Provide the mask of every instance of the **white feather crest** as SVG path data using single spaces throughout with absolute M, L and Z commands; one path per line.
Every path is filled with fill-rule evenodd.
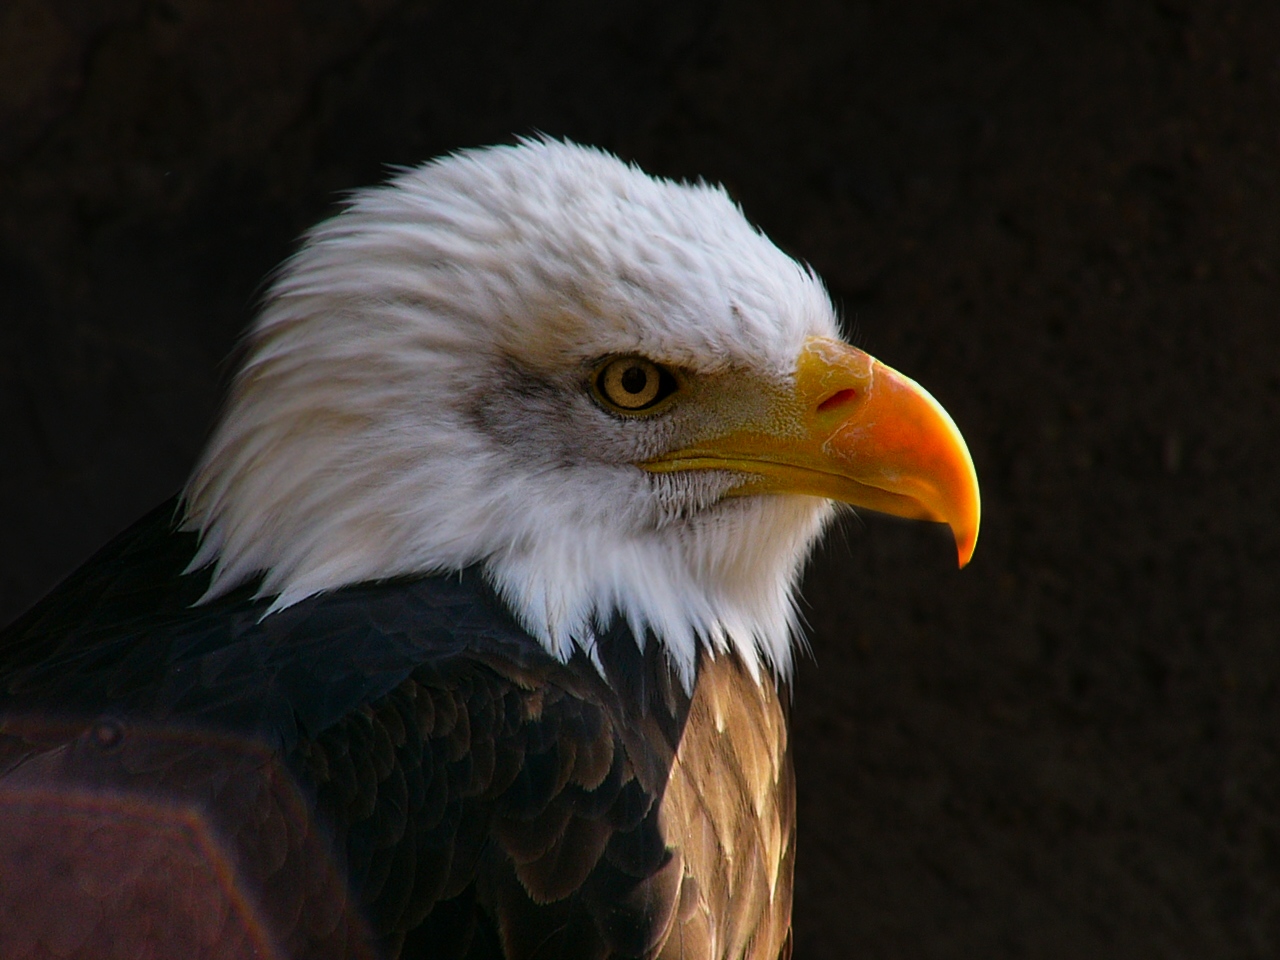
M 275 611 L 323 590 L 398 575 L 456 570 L 479 562 L 527 629 L 562 660 L 577 647 L 592 655 L 597 627 L 620 614 L 638 636 L 656 635 L 687 685 L 691 683 L 699 644 L 738 651 L 751 668 L 789 674 L 797 625 L 793 596 L 801 564 L 833 509 L 822 500 L 784 496 L 719 500 L 733 478 L 714 474 L 690 475 L 677 484 L 639 471 L 630 439 L 580 390 L 583 365 L 613 353 L 638 352 L 700 372 L 740 367 L 785 381 L 807 336 L 835 334 L 834 314 L 820 282 L 752 227 L 721 189 L 655 179 L 601 151 L 546 140 L 460 153 L 402 174 L 387 185 L 356 194 L 344 212 L 315 228 L 273 282 L 221 420 L 184 492 L 187 527 L 201 532 L 201 546 L 191 568 L 213 564 L 212 597 L 261 572 Z

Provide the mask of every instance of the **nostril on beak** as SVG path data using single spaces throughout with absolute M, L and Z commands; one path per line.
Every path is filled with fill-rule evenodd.
M 847 388 L 838 391 L 820 403 L 817 408 L 818 413 L 824 413 L 851 402 L 857 399 L 857 392 L 851 388 Z

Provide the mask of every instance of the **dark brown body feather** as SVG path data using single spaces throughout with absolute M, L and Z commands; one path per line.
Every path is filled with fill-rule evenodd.
M 157 513 L 119 540 L 0 637 L 0 957 L 105 957 L 740 958 L 771 960 L 788 950 L 794 846 L 794 795 L 783 703 L 769 678 L 757 683 L 734 657 L 702 658 L 692 698 L 679 687 L 652 637 L 644 649 L 620 627 L 600 639 L 604 676 L 582 657 L 560 665 L 512 622 L 478 577 L 431 578 L 348 588 L 267 617 L 247 591 L 192 609 L 204 578 L 179 574 L 195 543 L 168 530 L 168 514 Z

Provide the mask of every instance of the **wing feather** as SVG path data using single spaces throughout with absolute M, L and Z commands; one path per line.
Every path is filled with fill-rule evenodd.
M 267 615 L 251 586 L 197 607 L 208 574 L 182 574 L 195 540 L 172 530 L 172 503 L 143 520 L 0 636 L 0 873 L 24 879 L 0 888 L 0 952 L 6 957 L 124 958 L 144 941 L 185 957 L 230 957 L 254 949 L 266 957 L 556 957 L 775 958 L 788 942 L 794 805 L 784 711 L 771 682 L 760 684 L 731 656 L 703 660 L 693 698 L 686 696 L 652 638 L 641 647 L 620 624 L 599 639 L 602 671 L 584 657 L 560 664 L 522 631 L 477 574 L 358 585 Z M 59 871 L 75 869 L 81 881 L 59 885 Z

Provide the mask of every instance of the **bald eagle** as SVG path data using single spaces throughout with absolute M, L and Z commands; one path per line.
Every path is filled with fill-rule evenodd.
M 353 196 L 338 215 L 316 227 L 271 283 L 219 422 L 182 493 L 125 532 L 0 636 L 0 955 L 5 957 L 774 958 L 790 953 L 795 790 L 786 725 L 798 630 L 795 594 L 802 562 L 840 503 L 951 525 L 963 566 L 977 539 L 980 506 L 972 461 L 953 421 L 922 387 L 842 341 L 822 282 L 753 227 L 721 188 L 655 179 L 601 151 L 544 139 L 448 155 Z

